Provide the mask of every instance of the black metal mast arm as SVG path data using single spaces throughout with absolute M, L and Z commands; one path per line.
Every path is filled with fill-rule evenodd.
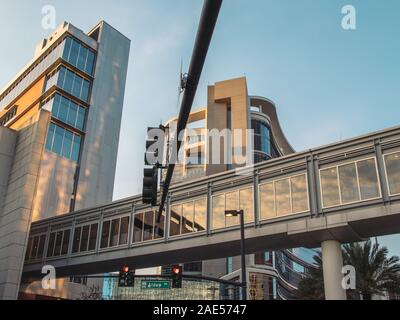
M 222 0 L 205 0 L 202 11 L 199 27 L 196 38 L 190 65 L 187 80 L 186 86 L 183 97 L 177 125 L 177 133 L 175 136 L 177 148 L 175 152 L 179 152 L 181 145 L 181 141 L 179 141 L 179 133 L 186 128 L 187 123 L 191 110 L 204 64 L 220 10 L 222 4 Z M 168 169 L 163 187 L 157 221 L 160 221 L 162 212 L 164 208 L 175 166 L 175 162 L 168 165 Z

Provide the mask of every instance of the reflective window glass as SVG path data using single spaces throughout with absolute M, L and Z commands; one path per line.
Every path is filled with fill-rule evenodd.
M 93 67 L 94 63 L 95 55 L 92 51 L 89 50 L 86 64 L 85 69 L 84 71 L 89 74 L 92 75 L 93 75 Z
M 78 110 L 78 112 L 76 124 L 76 128 L 77 128 L 83 131 L 84 128 L 85 112 L 86 109 L 82 107 L 79 107 Z
M 31 251 L 31 255 L 32 259 L 36 259 L 37 253 L 39 242 L 39 237 L 34 237 L 34 238 Z
M 46 149 L 50 151 L 52 150 L 53 141 L 54 137 L 55 129 L 55 125 L 52 123 L 51 122 L 49 126 L 48 133 L 46 143 Z
M 244 221 L 245 223 L 249 223 L 254 222 L 254 214 L 253 203 L 254 201 L 252 188 L 246 188 L 248 189 L 244 189 L 240 190 L 240 200 L 239 209 L 243 210 L 244 212 Z
M 87 251 L 89 236 L 89 231 L 90 227 L 89 225 L 82 227 L 82 232 L 80 246 L 80 252 L 83 252 Z
M 119 233 L 120 219 L 113 219 L 111 225 L 111 230 L 110 243 L 110 247 L 113 247 L 118 245 L 119 235 Z
M 68 36 L 65 40 L 64 50 L 63 55 L 63 59 L 67 61 L 69 60 L 69 56 L 72 44 L 72 39 L 69 37 Z
M 64 134 L 64 129 L 58 126 L 56 126 L 55 135 L 53 144 L 52 151 L 58 154 L 61 154 L 63 140 Z
M 62 153 L 61 154 L 63 157 L 70 158 L 72 145 L 73 135 L 73 133 L 67 130 L 65 130 L 64 133 L 64 137 L 62 149 Z
M 128 239 L 129 221 L 129 216 L 121 218 L 120 236 L 119 239 L 119 245 L 123 245 L 128 243 Z
M 331 168 L 329 169 L 321 170 L 321 183 L 323 203 L 323 207 L 328 207 L 340 204 L 339 188 L 338 183 L 338 176 L 336 168 Z
M 239 210 L 239 194 L 238 190 L 233 192 L 227 193 L 225 195 L 225 209 L 223 210 L 224 217 L 225 215 L 225 210 Z M 232 226 L 236 226 L 240 224 L 239 216 L 235 216 L 231 217 L 225 217 L 226 225 L 227 227 Z
M 259 195 L 260 199 L 260 208 L 261 220 L 269 219 L 272 218 L 276 217 L 275 210 L 275 206 L 274 187 L 273 182 L 261 185 L 259 189 L 260 193 Z
M 176 206 L 172 206 L 171 209 L 170 228 L 170 236 L 176 236 L 181 234 L 181 223 L 182 209 L 182 205 L 178 205 Z
M 97 239 L 98 225 L 99 224 L 92 224 L 90 228 L 89 244 L 88 249 L 90 251 L 95 250 L 96 246 Z
M 81 97 L 81 94 L 82 84 L 84 80 L 78 76 L 75 76 L 74 79 L 73 85 L 71 93 L 76 97 Z
M 85 70 L 86 61 L 88 52 L 88 49 L 85 47 L 81 45 L 80 48 L 78 60 L 77 67 L 78 68 L 83 71 Z
M 307 211 L 308 209 L 308 203 L 307 188 L 306 175 L 303 175 L 299 176 L 290 178 L 291 182 L 292 204 L 293 209 L 293 213 L 297 213 Z
M 68 61 L 73 65 L 75 66 L 77 65 L 77 61 L 79 53 L 80 44 L 76 41 L 72 41 L 72 45 L 71 50 Z
M 389 187 L 389 191 L 391 195 L 398 194 L 400 193 L 400 152 L 397 152 L 397 153 L 386 155 L 385 158 L 386 173 L 388 181 Z
M 138 213 L 140 214 L 135 214 L 134 225 L 134 231 L 133 238 L 134 236 L 133 242 L 137 243 L 142 241 L 143 229 L 143 218 L 144 214 L 142 213 Z
M 361 199 L 364 200 L 380 197 L 379 185 L 376 168 L 375 161 L 374 159 L 367 159 L 369 160 L 364 160 L 357 163 L 358 172 L 360 187 Z
M 55 241 L 55 237 L 56 235 L 54 232 L 50 234 L 48 246 L 47 251 L 47 257 L 52 257 L 53 255 Z
M 73 142 L 72 150 L 71 154 L 71 158 L 72 160 L 77 162 L 79 158 L 80 147 L 81 141 L 81 137 L 77 135 L 74 135 Z
M 154 220 L 154 212 L 152 211 L 150 211 L 145 213 L 144 223 L 143 236 L 143 241 L 153 240 Z
M 224 228 L 225 226 L 225 197 L 224 195 L 220 195 L 218 196 L 214 196 L 212 199 L 212 227 L 213 229 L 217 229 Z
M 276 208 L 277 214 L 278 216 L 290 214 L 291 212 L 290 186 L 289 181 L 289 179 L 283 179 L 285 180 L 276 181 L 275 184 L 275 190 Z
M 356 167 L 355 163 L 344 165 L 339 167 L 339 176 L 340 188 L 342 203 L 344 204 L 352 202 L 359 201 L 360 200 L 359 189 L 357 180 L 357 176 Z
M 185 234 L 193 232 L 193 225 L 194 211 L 194 207 L 193 202 L 189 202 L 182 205 L 182 234 Z
M 64 255 L 66 255 L 68 252 L 70 237 L 70 235 L 71 231 L 69 229 L 64 231 L 63 241 L 61 254 Z
M 39 241 L 37 256 L 38 259 L 41 259 L 43 256 L 44 249 L 46 237 L 46 235 L 41 235 Z M 64 254 L 63 252 L 62 254 Z
M 80 241 L 81 237 L 82 227 L 76 227 L 74 233 L 74 237 L 72 247 L 72 253 L 77 253 L 79 251 L 80 245 Z
M 70 125 L 74 127 L 75 127 L 76 123 L 77 114 L 78 112 L 78 105 L 71 101 L 69 108 L 68 117 L 66 122 Z
M 111 224 L 110 221 L 105 221 L 104 223 L 103 221 L 101 236 L 101 248 L 107 248 L 109 245 L 110 227 Z
M 74 85 L 74 80 L 75 76 L 74 73 L 69 70 L 66 70 L 66 74 L 64 84 L 62 88 L 66 91 L 70 93 L 72 93 L 73 83 Z
M 163 238 L 165 234 L 164 229 L 165 231 L 165 212 L 163 212 L 160 218 L 160 220 L 161 221 L 157 222 L 157 217 L 156 215 L 155 221 L 155 225 L 154 238 L 156 239 Z
M 61 253 L 62 241 L 63 237 L 63 233 L 64 232 L 60 231 L 58 232 L 57 232 L 55 245 L 54 252 L 54 256 L 59 256 Z
M 89 81 L 85 80 L 83 80 L 81 95 L 80 96 L 81 100 L 88 102 L 89 96 L 90 85 Z
M 206 230 L 207 218 L 207 199 L 201 199 L 194 202 L 195 209 L 195 213 L 194 232 L 198 232 Z

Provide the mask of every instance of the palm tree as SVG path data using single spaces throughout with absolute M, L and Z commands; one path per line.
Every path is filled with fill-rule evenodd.
M 353 265 L 356 271 L 356 291 L 361 295 L 364 300 L 371 300 L 372 295 L 382 295 L 386 292 L 390 292 L 395 293 L 400 292 L 400 261 L 399 257 L 395 256 L 388 258 L 388 249 L 385 247 L 380 247 L 378 243 L 372 244 L 370 240 L 369 240 L 363 244 L 357 243 L 344 245 L 342 250 L 343 252 L 343 260 L 345 265 Z
M 400 261 L 399 257 L 395 256 L 388 258 L 388 249 L 377 244 L 372 245 L 371 240 L 363 243 L 345 244 L 342 249 L 344 265 L 353 265 L 356 271 L 356 291 L 348 291 L 348 298 L 351 299 L 360 296 L 365 300 L 370 300 L 373 295 L 382 295 L 386 292 L 396 293 L 400 293 Z M 317 300 L 324 299 L 324 290 L 322 264 L 322 257 L 320 252 L 314 258 L 316 269 L 310 271 L 309 275 L 301 281 L 298 287 L 297 298 L 307 300 L 305 299 Z

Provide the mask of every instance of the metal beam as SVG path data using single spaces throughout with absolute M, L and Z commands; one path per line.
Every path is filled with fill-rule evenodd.
M 186 128 L 187 123 L 191 110 L 204 64 L 220 10 L 222 4 L 222 0 L 205 0 L 204 3 L 194 47 L 188 74 L 177 125 L 177 133 L 175 136 L 176 143 L 172 144 L 176 147 L 176 153 L 177 155 L 181 146 L 181 142 L 179 139 L 179 133 Z M 161 201 L 158 214 L 157 221 L 160 222 L 161 214 L 164 209 L 165 203 L 175 167 L 175 160 L 174 162 L 169 164 L 161 196 Z

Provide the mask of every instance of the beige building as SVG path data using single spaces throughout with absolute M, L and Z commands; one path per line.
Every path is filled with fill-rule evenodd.
M 291 154 L 294 150 L 286 138 L 279 123 L 275 104 L 267 98 L 249 95 L 246 78 L 242 77 L 219 82 L 208 87 L 207 106 L 196 110 L 190 114 L 187 128 L 182 138 L 183 143 L 173 177 L 173 184 L 215 174 Z M 246 256 L 246 262 L 248 269 L 248 299 L 290 299 L 296 289 L 298 283 L 306 272 L 308 268 L 312 268 L 312 258 L 314 254 L 310 249 L 297 249 L 274 252 L 263 252 Z M 228 258 L 185 264 L 184 269 L 185 274 L 195 274 L 231 280 L 239 280 L 241 263 L 240 257 L 226 257 Z M 243 190 L 236 194 L 227 194 L 221 203 L 220 197 L 213 197 L 213 210 L 228 210 L 232 205 L 236 209 L 238 201 L 248 215 L 252 216 L 254 201 L 247 196 L 247 190 Z M 190 220 L 186 221 L 178 219 L 186 209 L 171 207 L 171 235 L 190 233 L 194 227 Z M 167 122 L 171 137 L 176 134 L 177 117 Z M 225 221 L 219 220 L 212 221 L 213 225 L 223 228 L 239 221 L 231 222 L 225 217 Z M 235 153 L 244 157 L 239 163 Z M 168 273 L 168 268 L 164 268 L 164 272 Z M 215 153 L 219 153 L 215 159 Z
M 58 256 L 72 244 L 72 236 L 67 232 L 55 232 L 50 234 L 49 241 L 44 241 L 45 237 L 29 237 L 29 229 L 32 222 L 77 210 L 111 202 L 112 198 L 122 112 L 130 46 L 130 40 L 102 20 L 87 34 L 65 21 L 51 36 L 38 44 L 33 58 L 0 93 L 0 299 L 16 299 L 20 291 L 40 294 L 40 283 L 31 287 L 19 286 L 25 257 L 39 256 L 47 248 L 48 255 Z M 64 298 L 76 298 L 92 282 L 81 279 L 60 279 L 53 296 Z M 80 235 L 80 247 L 90 246 L 90 240 L 97 236 L 97 230 L 83 229 Z

